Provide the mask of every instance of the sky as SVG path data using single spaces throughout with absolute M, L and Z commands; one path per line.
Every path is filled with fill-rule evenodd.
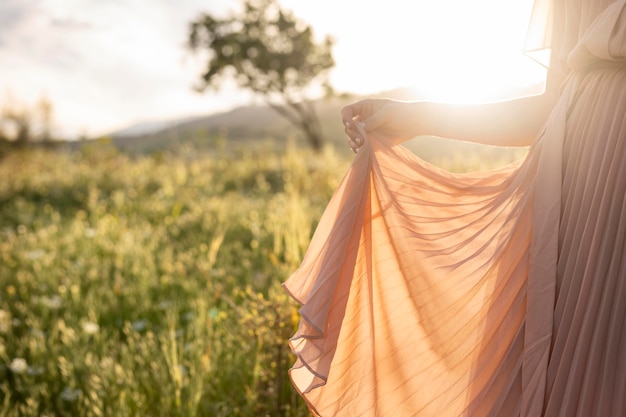
M 138 123 L 159 120 L 172 120 L 223 111 L 259 100 L 227 83 L 218 91 L 195 92 L 193 88 L 203 67 L 203 61 L 185 48 L 189 22 L 203 12 L 224 16 L 237 10 L 242 2 L 236 0 L 0 0 L 0 105 L 32 106 L 44 96 L 53 103 L 53 126 L 56 134 L 67 138 L 100 136 Z M 463 102 L 485 100 L 514 86 L 535 83 L 543 74 L 542 69 L 521 54 L 531 0 L 390 0 L 371 2 L 360 0 L 279 0 L 281 5 L 312 26 L 318 39 L 330 34 L 336 41 L 334 52 L 336 66 L 331 73 L 331 84 L 340 91 L 368 94 L 404 86 L 413 87 L 420 95 L 439 100 Z

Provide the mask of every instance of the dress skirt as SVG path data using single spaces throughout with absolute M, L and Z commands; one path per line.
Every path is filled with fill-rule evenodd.
M 324 213 L 300 268 L 283 285 L 300 305 L 301 324 L 289 344 L 298 359 L 290 372 L 294 386 L 302 394 L 314 415 L 328 417 L 480 416 L 569 417 L 626 417 L 626 10 L 626 0 L 614 2 L 600 15 L 570 55 L 571 71 L 558 103 L 525 159 L 495 171 L 453 174 L 426 163 L 401 146 L 389 147 L 374 135 L 369 135 Z

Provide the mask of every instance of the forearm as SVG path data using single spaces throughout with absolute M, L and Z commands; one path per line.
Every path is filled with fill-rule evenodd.
M 456 105 L 427 102 L 416 102 L 409 105 L 415 106 L 411 113 L 415 115 L 415 136 L 425 135 L 442 137 L 490 145 L 507 146 L 527 146 L 532 144 L 553 106 L 555 101 L 555 94 L 546 93 L 542 95 L 526 97 L 508 101 L 471 105 Z
M 554 75 L 561 72 L 550 71 L 548 75 L 548 87 L 542 95 L 525 97 L 507 101 L 469 105 L 458 105 L 429 102 L 403 102 L 387 99 L 365 99 L 342 108 L 342 117 L 351 148 L 355 150 L 361 146 L 365 135 L 375 132 L 379 139 L 393 145 L 403 142 L 417 136 L 436 136 L 491 145 L 506 146 L 527 146 L 533 143 L 560 95 L 561 77 Z

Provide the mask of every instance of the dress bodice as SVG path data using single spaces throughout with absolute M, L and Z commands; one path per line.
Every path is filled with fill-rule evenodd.
M 553 37 L 553 48 L 559 59 L 569 69 L 581 69 L 595 64 L 599 61 L 614 61 L 620 63 L 626 59 L 626 19 L 619 17 L 626 14 L 626 1 L 622 0 L 557 0 L 555 30 Z

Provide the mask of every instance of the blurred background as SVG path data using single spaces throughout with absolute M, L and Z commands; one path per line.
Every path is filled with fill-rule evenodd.
M 5 110 L 33 109 L 45 101 L 50 107 L 49 126 L 54 139 L 94 138 L 121 132 L 137 134 L 250 104 L 262 104 L 257 97 L 228 79 L 223 80 L 220 90 L 198 94 L 193 88 L 206 64 L 206 58 L 187 49 L 190 23 L 204 12 L 222 18 L 243 12 L 243 3 L 236 0 L 187 0 L 176 2 L 165 0 L 96 1 L 92 0 L 2 0 L 0 9 L 0 100 Z M 456 0 L 445 0 L 438 2 L 416 1 L 409 5 L 399 0 L 389 0 L 383 8 L 378 4 L 354 1 L 336 2 L 321 0 L 315 3 L 284 0 L 279 4 L 312 27 L 317 42 L 330 35 L 334 40 L 332 52 L 336 63 L 329 72 L 329 82 L 338 92 L 365 95 L 384 93 L 402 87 L 409 88 L 410 97 L 465 101 L 490 99 L 540 82 L 542 71 L 521 55 L 531 2 L 483 0 L 470 4 Z
M 367 96 L 472 103 L 538 93 L 543 89 L 544 69 L 523 54 L 524 36 L 533 1 L 453 0 L 402 2 L 260 0 L 0 0 L 0 415 L 11 416 L 306 416 L 306 406 L 290 386 L 287 371 L 294 360 L 286 344 L 298 324 L 297 306 L 279 286 L 299 264 L 321 213 L 351 161 L 339 114 L 343 105 Z M 495 148 L 424 137 L 405 144 L 423 159 L 453 172 L 490 168 L 524 157 L 525 149 Z

